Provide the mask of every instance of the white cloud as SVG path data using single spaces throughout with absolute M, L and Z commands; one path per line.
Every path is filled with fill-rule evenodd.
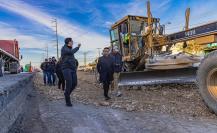
M 173 10 L 177 11 L 169 14 L 167 15 L 170 15 L 170 19 L 169 20 L 172 24 L 167 26 L 167 33 L 171 33 L 179 31 L 182 31 L 185 25 L 185 12 L 186 8 L 190 7 L 191 11 L 190 16 L 190 28 L 193 27 L 197 26 L 210 22 L 216 21 L 217 19 L 217 14 L 215 13 L 217 1 L 208 1 L 204 3 L 205 2 L 197 1 L 193 1 L 186 3 L 179 7 L 175 7 L 178 8 Z
M 147 0 L 135 0 L 129 3 L 117 4 L 114 4 L 116 3 L 106 5 L 106 6 L 109 10 L 113 16 L 116 20 L 115 20 L 116 22 L 118 18 L 119 19 L 127 15 L 131 15 L 146 16 L 147 10 L 146 11 L 147 4 L 146 6 Z M 159 1 L 161 0 L 151 0 L 150 2 L 151 6 L 151 10 L 152 12 L 157 14 L 158 16 L 163 13 L 171 6 L 170 2 L 172 1 L 170 0 L 162 0 L 161 4 Z
M 80 25 L 73 24 L 63 19 L 59 18 L 57 18 L 58 22 L 58 27 L 59 35 L 63 37 L 71 37 L 73 38 L 75 42 L 79 42 L 84 45 L 82 45 L 82 50 L 86 50 L 90 49 L 93 50 L 97 48 L 98 47 L 103 47 L 109 44 L 109 37 L 103 36 L 94 32 L 90 31 L 84 27 L 78 26 Z M 8 10 L 16 13 L 33 21 L 35 21 L 53 30 L 54 30 L 51 23 L 51 19 L 56 17 L 47 13 L 41 9 L 36 8 L 24 2 L 18 0 L 14 0 L 9 2 L 7 1 L 0 1 L 0 7 L 4 8 Z M 24 37 L 22 36 L 22 38 L 26 38 Z
M 0 21 L 0 39 L 3 40 L 11 40 L 15 39 L 19 41 L 19 43 L 20 47 L 25 48 L 44 48 L 45 46 L 45 44 L 50 43 L 49 40 L 42 40 L 39 38 L 34 37 L 29 35 L 24 35 L 26 34 L 21 33 L 14 28 L 12 28 L 12 26 Z

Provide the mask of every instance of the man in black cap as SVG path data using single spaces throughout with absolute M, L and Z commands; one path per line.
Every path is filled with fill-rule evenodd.
M 111 82 L 113 79 L 114 68 L 113 66 L 114 62 L 113 64 L 113 59 L 109 54 L 110 49 L 107 47 L 103 49 L 103 56 L 99 58 L 97 65 L 97 69 L 100 75 L 100 82 L 103 83 L 104 94 L 105 100 L 107 100 L 111 99 L 108 95 L 109 89 L 109 85 L 110 87 Z
M 71 100 L 70 99 L 70 95 L 71 93 L 75 88 L 77 84 L 77 76 L 76 72 L 77 68 L 76 65 L 76 61 L 74 55 L 79 49 L 81 45 L 82 44 L 78 44 L 78 47 L 77 47 L 73 49 L 73 42 L 72 38 L 66 38 L 65 41 L 65 45 L 62 47 L 61 52 L 62 64 L 61 66 L 64 78 L 66 82 L 66 86 L 64 94 L 65 96 L 66 106 L 72 106 Z

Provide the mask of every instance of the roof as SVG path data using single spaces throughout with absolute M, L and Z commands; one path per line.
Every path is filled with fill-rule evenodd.
M 7 56 L 17 61 L 18 61 L 20 60 L 13 55 L 0 48 L 0 53 L 2 53 Z
M 127 19 L 134 20 L 146 20 L 147 22 L 148 17 L 140 16 L 139 16 L 128 15 L 124 17 L 118 21 L 114 23 L 111 27 L 111 29 L 113 29 L 117 26 L 124 22 L 125 21 L 129 20 Z M 160 19 L 158 18 L 153 18 L 155 22 L 156 21 L 160 21 Z

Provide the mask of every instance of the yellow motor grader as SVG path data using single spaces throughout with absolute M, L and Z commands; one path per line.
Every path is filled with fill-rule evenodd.
M 119 79 L 119 86 L 136 86 L 171 83 L 190 83 L 195 82 L 198 86 L 203 99 L 210 109 L 217 113 L 217 37 L 217 22 L 208 23 L 203 25 L 192 28 L 189 28 L 189 23 L 190 9 L 188 8 L 185 13 L 186 17 L 185 27 L 183 31 L 171 34 L 165 34 L 165 25 L 160 24 L 160 19 L 152 17 L 150 6 L 149 0 L 147 3 L 147 17 L 128 15 L 111 26 L 110 35 L 111 43 L 111 47 L 118 46 L 123 56 L 124 66 L 124 72 L 121 73 Z

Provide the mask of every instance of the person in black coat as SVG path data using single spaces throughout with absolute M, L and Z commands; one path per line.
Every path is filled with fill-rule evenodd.
M 50 64 L 51 66 L 50 65 L 51 69 L 51 73 L 52 85 L 56 86 L 55 85 L 56 77 L 55 73 L 56 69 L 55 71 L 56 65 L 56 61 L 55 57 L 52 57 Z
M 73 42 L 72 38 L 66 38 L 65 41 L 65 45 L 62 47 L 61 52 L 62 63 L 61 67 L 62 71 L 66 84 L 65 92 L 64 92 L 66 104 L 66 106 L 72 106 L 71 102 L 70 97 L 71 92 L 74 90 L 77 84 L 77 76 L 76 71 L 77 69 L 76 64 L 76 60 L 74 56 L 74 55 L 79 49 L 81 45 L 82 44 L 78 44 L 78 47 L 77 47 L 73 49 Z
M 47 64 L 47 68 L 48 66 L 47 70 L 48 84 L 50 87 L 52 84 L 52 75 L 53 67 L 52 62 L 52 58 L 49 58 Z
M 64 90 L 65 90 L 65 82 L 61 67 L 62 62 L 62 58 L 60 58 L 56 65 L 56 74 L 58 78 L 58 88 Z
M 111 56 L 109 54 L 109 48 L 107 47 L 105 48 L 104 48 L 103 52 L 103 56 L 99 58 L 97 65 L 97 69 L 100 75 L 100 78 L 99 79 L 101 83 L 103 83 L 104 94 L 105 100 L 109 100 L 111 98 L 108 95 L 109 89 L 109 85 L 110 87 L 111 82 L 113 79 L 113 74 L 114 72 L 113 67 L 114 69 L 113 64 L 113 60 Z
M 113 68 L 114 66 L 114 71 L 113 78 L 114 78 L 112 86 L 113 87 L 113 91 L 117 94 L 115 95 L 118 96 L 118 97 L 122 95 L 120 89 L 118 85 L 118 81 L 119 79 L 120 73 L 122 70 L 123 64 L 122 60 L 122 56 L 119 52 L 119 48 L 116 46 L 114 46 L 112 50 L 112 53 L 110 54 L 113 58 L 114 64 Z
M 48 59 L 44 59 L 46 60 L 40 65 L 41 70 L 43 71 L 43 75 L 44 85 L 45 85 L 49 82 L 47 81 L 48 79 Z

